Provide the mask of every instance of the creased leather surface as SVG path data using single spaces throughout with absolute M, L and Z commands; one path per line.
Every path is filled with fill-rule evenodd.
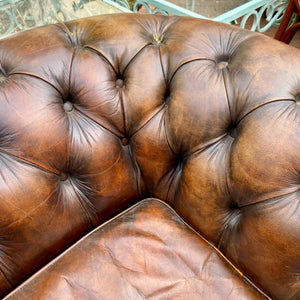
M 161 199 L 169 204 L 194 228 L 225 254 L 239 269 L 268 294 L 277 299 L 296 299 L 300 297 L 300 176 L 300 105 L 300 54 L 298 50 L 263 36 L 231 26 L 198 19 L 147 15 L 124 14 L 100 16 L 37 28 L 0 40 L 0 296 L 5 295 L 93 229 L 133 204 L 149 196 Z
M 222 299 L 266 299 L 247 283 L 243 279 L 213 247 L 208 244 L 185 224 L 173 211 L 162 202 L 150 199 L 136 205 L 125 213 L 104 225 L 85 238 L 36 275 L 5 299 L 9 300 L 18 299 L 46 300 L 55 299 L 180 299 L 209 299 L 213 300 Z

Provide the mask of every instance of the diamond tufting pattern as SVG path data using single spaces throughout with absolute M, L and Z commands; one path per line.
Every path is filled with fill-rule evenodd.
M 131 205 L 148 196 L 158 198 L 168 203 L 194 228 L 221 251 L 256 284 L 270 295 L 283 299 L 296 299 L 300 292 L 300 194 L 300 117 L 298 93 L 300 86 L 300 52 L 289 47 L 290 55 L 286 56 L 286 46 L 265 37 L 227 25 L 189 18 L 156 16 L 119 15 L 95 17 L 37 28 L 0 40 L 0 291 L 3 296 L 88 232 Z

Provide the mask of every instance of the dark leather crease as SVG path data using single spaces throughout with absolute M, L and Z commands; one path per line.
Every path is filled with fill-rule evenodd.
M 174 77 L 179 70 L 184 66 L 192 62 L 199 61 L 208 61 L 215 62 L 214 60 L 210 58 L 200 57 L 197 57 L 181 62 L 180 65 L 176 66 L 176 67 L 174 71 L 171 75 L 171 76 L 167 77 L 169 78 L 168 83 L 168 85 L 170 85 Z
M 272 194 L 272 197 L 270 198 L 257 199 L 257 201 L 254 201 L 248 204 L 242 205 L 240 207 L 241 209 L 244 208 L 250 207 L 255 205 L 259 205 L 259 204 L 272 201 L 276 199 L 277 198 L 290 195 L 295 193 L 299 191 L 300 191 L 300 186 L 296 186 L 298 187 L 290 188 L 286 191 L 279 191 L 275 194 Z
M 238 124 L 250 114 L 260 108 L 266 105 L 276 102 L 284 102 L 288 101 L 295 102 L 295 100 L 293 99 L 289 99 L 283 98 L 281 99 L 267 99 L 258 105 L 252 108 L 251 110 L 247 111 L 238 119 L 237 124 Z
M 127 73 L 126 72 L 126 71 L 133 60 L 136 59 L 137 56 L 146 48 L 152 44 L 150 43 L 146 43 L 146 44 L 136 51 L 128 62 L 127 64 L 121 72 L 123 74 Z
M 17 71 L 19 72 L 14 72 L 10 74 L 10 76 L 17 75 L 24 75 L 36 78 L 37 79 L 41 80 L 52 87 L 59 93 L 62 98 L 63 98 L 63 92 L 57 87 L 48 80 L 44 78 L 39 75 L 34 74 L 29 72 L 21 71 Z
M 145 120 L 142 121 L 140 126 L 133 131 L 130 137 L 129 135 L 129 138 L 131 138 L 135 135 L 146 126 L 160 113 L 165 109 L 166 109 L 164 104 L 162 104 L 162 105 L 158 107 L 154 110 L 152 115 Z
M 86 45 L 85 47 L 86 49 L 90 49 L 92 51 L 96 53 L 106 61 L 110 67 L 114 70 L 115 74 L 119 74 L 119 72 L 115 67 L 113 63 L 114 62 L 112 62 L 106 57 L 105 53 L 101 51 L 102 50 L 96 48 L 92 45 Z
M 5 150 L 0 148 L 0 152 L 4 153 L 10 156 L 15 158 L 16 159 L 20 162 L 24 163 L 30 166 L 37 168 L 42 171 L 53 174 L 58 175 L 60 174 L 58 172 L 54 172 L 54 170 L 51 170 L 46 168 L 41 165 L 37 164 L 37 163 L 32 161 L 28 159 L 11 153 Z
M 105 126 L 98 121 L 94 118 L 87 114 L 81 109 L 80 108 L 78 105 L 75 109 L 83 115 L 88 118 L 100 127 L 114 135 L 120 138 L 124 137 L 122 136 L 124 135 L 120 132 L 116 130 L 112 130 L 117 128 L 109 128 L 106 126 Z

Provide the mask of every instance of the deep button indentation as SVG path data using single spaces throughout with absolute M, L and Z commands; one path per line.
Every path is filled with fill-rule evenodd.
M 4 81 L 5 81 L 8 76 L 6 72 L 0 67 L 0 83 Z
M 178 153 L 180 154 L 177 154 L 175 161 L 176 161 L 176 168 L 179 172 L 180 171 L 183 169 L 185 159 L 184 158 L 184 157 L 182 153 Z
M 228 62 L 226 61 L 220 61 L 217 65 L 218 69 L 224 69 L 228 66 Z
M 235 139 L 237 136 L 237 127 L 234 125 L 230 126 L 228 129 L 228 133 L 231 137 Z
M 121 142 L 123 146 L 127 146 L 129 143 L 129 139 L 128 139 L 124 137 L 124 138 L 121 139 Z
M 170 100 L 170 94 L 169 90 L 166 90 L 166 92 L 164 96 L 164 101 L 166 105 L 168 105 Z
M 69 175 L 68 173 L 62 172 L 59 176 L 59 180 L 62 181 L 66 181 L 68 179 Z
M 0 83 L 5 81 L 7 77 L 6 75 L 0 72 Z
M 72 103 L 68 101 L 64 103 L 63 106 L 64 110 L 67 112 L 71 112 L 72 111 L 74 107 Z
M 236 202 L 231 202 L 230 207 L 231 211 L 240 211 L 240 208 Z
M 164 40 L 164 35 L 162 34 L 153 33 L 152 38 L 153 36 L 153 44 L 155 44 L 160 45 Z
M 116 80 L 116 87 L 119 88 L 123 88 L 124 84 L 124 80 L 120 78 Z
M 242 215 L 242 212 L 240 208 L 236 205 L 232 205 L 232 206 L 229 213 L 230 213 L 230 216 L 228 225 L 228 229 L 232 229 L 237 227 L 240 223 Z
M 298 106 L 300 106 L 300 92 L 295 96 L 296 104 Z

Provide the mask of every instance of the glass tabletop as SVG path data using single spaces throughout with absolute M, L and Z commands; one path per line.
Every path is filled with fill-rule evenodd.
M 167 1 L 179 6 L 190 10 L 196 13 L 209 18 L 214 18 L 242 5 L 246 3 L 252 1 L 250 0 L 221 0 L 217 1 L 207 0 L 167 0 Z
M 278 25 L 287 6 L 288 0 L 186 0 L 0 0 L 0 38 L 19 31 L 46 24 L 71 20 L 94 15 L 127 12 L 137 12 L 160 13 L 168 15 L 174 15 L 189 16 L 199 18 L 207 18 L 226 23 L 236 24 L 236 20 L 240 20 L 240 26 L 244 28 L 250 17 L 253 21 L 253 25 L 248 28 L 262 32 L 268 30 L 273 24 Z M 264 15 L 268 25 L 261 26 L 261 20 Z
M 57 0 L 0 0 L 0 37 L 2 37 L 20 31 L 46 24 L 60 22 L 94 15 L 114 13 L 122 12 L 123 11 L 101 0 L 63 0 L 65 1 Z

